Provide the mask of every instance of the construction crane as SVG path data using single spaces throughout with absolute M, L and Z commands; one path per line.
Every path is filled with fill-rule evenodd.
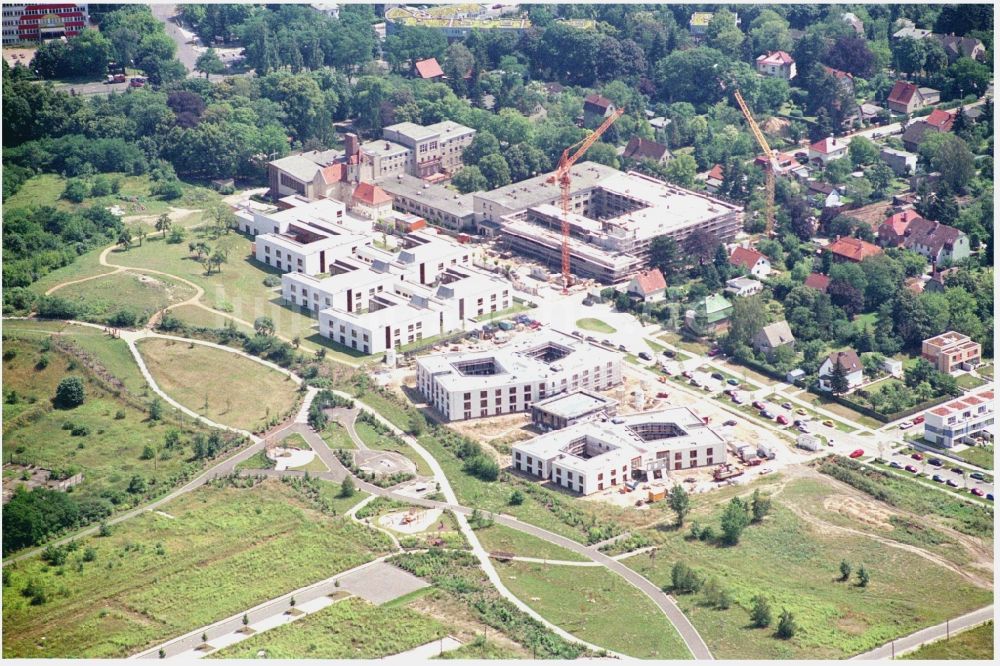
M 766 196 L 765 209 L 766 231 L 768 236 L 773 235 L 775 212 L 775 174 L 779 166 L 774 152 L 770 147 L 764 135 L 757 124 L 739 90 L 734 85 L 733 93 L 738 105 L 748 124 L 754 137 L 767 159 L 765 167 L 765 182 Z M 720 80 L 720 84 L 725 91 L 726 85 Z
M 567 295 L 570 282 L 570 253 L 569 248 L 570 226 L 569 221 L 571 182 L 570 169 L 618 118 L 624 114 L 624 108 L 618 108 L 612 114 L 608 116 L 596 130 L 579 142 L 568 147 L 563 151 L 556 171 L 547 181 L 551 183 L 558 182 L 561 189 L 562 213 L 562 256 L 563 294 Z M 571 156 L 569 152 L 576 148 Z

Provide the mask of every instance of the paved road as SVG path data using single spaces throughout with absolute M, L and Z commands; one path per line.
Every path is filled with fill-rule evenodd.
M 923 645 L 945 638 L 950 634 L 954 634 L 966 629 L 972 628 L 993 619 L 995 609 L 991 605 L 969 613 L 941 624 L 918 631 L 910 635 L 895 640 L 871 651 L 856 656 L 851 659 L 870 660 L 878 660 L 891 659 L 904 653 L 912 651 Z
M 172 4 L 152 4 L 151 8 L 153 15 L 164 24 L 165 32 L 177 45 L 177 58 L 185 67 L 189 73 L 193 72 L 198 56 L 193 44 L 189 43 L 189 38 L 184 35 L 176 21 L 172 19 L 177 13 L 177 6 Z

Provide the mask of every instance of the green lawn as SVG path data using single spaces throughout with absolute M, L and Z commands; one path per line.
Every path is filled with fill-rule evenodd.
M 231 318 L 220 312 L 208 310 L 191 304 L 186 304 L 173 309 L 169 312 L 183 323 L 189 326 L 216 329 L 224 328 L 228 322 L 233 322 L 237 329 L 245 333 L 253 334 L 253 329 L 243 324 L 234 322 Z
M 706 577 L 715 576 L 736 602 L 727 611 L 706 607 L 701 595 L 678 594 L 674 596 L 718 659 L 841 659 L 876 647 L 890 640 L 987 604 L 993 599 L 990 591 L 972 586 L 951 571 L 907 551 L 886 546 L 866 536 L 842 533 L 821 525 L 812 526 L 790 510 L 790 506 L 822 510 L 826 497 L 838 497 L 836 490 L 819 483 L 790 496 L 804 481 L 793 479 L 773 501 L 773 509 L 762 524 L 749 526 L 736 547 L 722 547 L 706 542 L 685 540 L 688 530 L 654 532 L 660 545 L 655 559 L 643 553 L 622 561 L 660 586 L 670 584 L 673 563 L 682 560 Z M 783 607 L 792 612 L 798 628 L 795 638 L 785 641 L 774 638 L 774 626 L 762 630 L 749 627 L 749 610 L 753 596 L 763 594 L 769 600 L 775 620 Z M 840 560 L 846 560 L 856 568 L 863 563 L 871 573 L 871 583 L 865 588 L 837 581 Z M 718 526 L 722 508 L 718 500 L 698 505 L 688 520 Z
M 275 462 L 268 458 L 264 452 L 259 450 L 256 454 L 237 464 L 235 468 L 237 471 L 255 469 L 273 469 L 275 466 Z
M 356 448 L 345 427 L 336 421 L 330 420 L 325 427 L 319 434 L 331 449 L 354 449 Z
M 994 367 L 993 363 L 989 363 L 989 364 L 981 366 L 976 369 L 977 374 L 987 378 L 992 379 L 994 375 Z
M 362 441 L 371 449 L 383 451 L 396 451 L 415 463 L 418 476 L 433 476 L 433 473 L 426 461 L 413 449 L 404 442 L 378 433 L 374 428 L 368 424 L 357 421 L 355 425 L 355 430 Z
M 957 377 L 956 381 L 959 387 L 967 389 L 972 389 L 987 384 L 987 380 L 981 378 L 970 374 L 962 374 Z
M 37 558 L 8 567 L 10 580 L 3 596 L 3 651 L 5 657 L 56 657 L 119 658 L 255 605 L 270 598 L 359 565 L 388 550 L 389 544 L 385 536 L 344 519 L 327 516 L 308 505 L 290 486 L 270 480 L 249 489 L 202 487 L 160 508 L 164 514 L 145 513 L 114 528 L 113 536 L 85 538 L 64 567 L 49 567 Z M 31 580 L 48 592 L 48 603 L 34 607 L 19 593 Z M 94 562 L 78 564 L 87 548 L 96 549 Z
M 356 488 L 352 496 L 344 498 L 341 494 L 342 484 L 323 480 L 317 480 L 318 487 L 321 496 L 338 515 L 345 513 L 370 495 L 370 494 Z
M 117 338 L 112 338 L 99 329 L 56 321 L 42 320 L 9 320 L 3 322 L 3 331 L 4 335 L 21 339 L 40 341 L 55 333 L 59 333 L 88 354 L 92 355 L 109 373 L 122 382 L 130 393 L 139 396 L 150 395 L 150 390 L 126 342 Z
M 538 538 L 499 524 L 495 524 L 487 528 L 476 530 L 476 536 L 488 552 L 505 552 L 524 557 L 542 558 L 552 560 L 579 561 L 586 561 L 584 557 L 576 553 Z
M 190 462 L 190 438 L 196 430 L 186 426 L 181 428 L 165 422 L 149 422 L 147 413 L 106 392 L 93 381 L 85 385 L 85 402 L 73 409 L 53 409 L 50 401 L 60 380 L 68 375 L 91 376 L 74 358 L 54 350 L 42 353 L 39 339 L 19 339 L 11 337 L 4 342 L 4 352 L 17 355 L 3 364 L 3 390 L 6 398 L 13 390 L 19 395 L 18 404 L 4 404 L 3 449 L 5 462 L 12 461 L 57 470 L 73 468 L 84 473 L 84 480 L 73 492 L 87 497 L 99 495 L 104 492 L 123 493 L 134 474 L 157 484 L 170 484 L 176 475 L 201 469 L 201 463 Z M 170 451 L 164 448 L 165 435 L 176 427 L 181 434 L 181 446 Z M 37 364 L 44 354 L 49 364 L 43 369 L 38 369 Z M 86 429 L 88 434 L 72 435 L 72 427 Z M 152 459 L 143 459 L 146 446 L 152 447 Z
M 144 275 L 130 270 L 63 287 L 56 292 L 58 296 L 78 304 L 86 314 L 80 318 L 101 323 L 106 322 L 111 315 L 123 310 L 138 315 L 140 324 L 144 324 L 156 312 L 172 304 L 187 300 L 195 295 L 196 291 L 188 285 L 162 276 Z
M 664 341 L 678 349 L 682 349 L 697 356 L 702 356 L 706 355 L 710 347 L 706 344 L 687 340 L 677 333 L 668 331 L 658 336 L 660 340 Z
M 260 650 L 264 650 L 268 659 L 376 659 L 406 651 L 441 638 L 450 632 L 443 623 L 403 607 L 383 607 L 375 606 L 359 598 L 350 598 L 333 604 L 322 610 L 295 621 L 253 636 L 243 641 L 212 654 L 211 658 L 242 659 L 254 659 Z
M 606 334 L 611 334 L 615 333 L 617 329 L 596 318 L 583 318 L 576 321 L 576 327 L 583 330 Z
M 994 470 L 994 450 L 993 446 L 976 446 L 974 447 L 969 447 L 961 451 L 952 451 L 954 455 L 972 464 L 985 469 Z
M 99 264 L 99 257 L 104 248 L 96 248 L 76 258 L 72 263 L 52 271 L 43 276 L 28 287 L 33 291 L 41 295 L 51 288 L 66 282 L 104 274 L 108 274 L 116 269 Z M 53 294 L 61 295 L 58 290 Z
M 297 396 L 297 386 L 289 377 L 240 355 L 196 344 L 189 344 L 156 338 L 139 341 L 138 348 L 155 380 L 162 390 L 185 406 L 219 423 L 250 430 L 260 427 L 268 418 L 281 416 L 294 407 Z
M 659 608 L 647 597 L 620 577 L 602 568 L 589 568 L 518 562 L 497 563 L 497 571 L 506 586 L 525 603 L 551 622 L 583 640 L 634 657 L 648 659 L 687 659 L 691 656 L 679 635 Z
M 939 641 L 922 647 L 899 658 L 913 660 L 978 660 L 991 661 L 994 657 L 994 626 L 992 621 L 953 636 L 952 638 Z
M 871 428 L 879 428 L 885 424 L 871 417 L 870 417 L 839 403 L 828 400 L 822 396 L 806 393 L 801 396 L 801 399 L 814 405 L 852 421 L 857 424 Z M 834 422 L 839 430 L 846 432 L 853 432 L 856 430 L 836 420 Z
M 311 448 L 304 438 L 299 433 L 293 433 L 280 440 L 279 445 L 286 448 L 291 448 L 299 450 L 311 450 Z
M 514 305 L 501 311 L 486 313 L 475 318 L 476 322 L 485 322 L 509 318 L 520 313 L 533 309 L 533 307 L 520 301 L 514 301 Z
M 288 469 L 296 471 L 317 472 L 326 472 L 330 470 L 317 455 L 308 463 L 296 467 L 288 468 Z

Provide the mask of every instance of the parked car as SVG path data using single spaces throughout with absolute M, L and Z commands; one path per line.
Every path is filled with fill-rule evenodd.
M 763 409 L 758 413 L 762 416 L 768 419 L 773 419 L 774 417 L 773 413 L 765 409 Z
M 924 416 L 918 416 L 913 419 L 913 424 L 915 425 L 920 424 L 924 422 Z
M 909 472 L 913 473 L 917 473 L 918 472 L 917 468 L 912 465 L 907 464 L 904 469 Z
M 791 403 L 786 401 L 781 405 L 783 409 L 790 410 L 792 409 L 792 405 Z
M 592 336 L 588 336 L 584 339 L 589 342 L 596 343 L 597 341 L 596 337 Z
M 739 385 L 739 381 L 734 378 L 730 378 L 726 380 L 729 385 L 733 386 L 737 386 Z
M 962 474 L 964 470 L 963 469 L 963 468 L 958 466 L 954 466 L 950 468 L 951 471 L 955 473 Z
M 932 476 L 932 480 L 935 482 L 939 483 L 943 483 L 944 481 L 943 477 L 942 477 L 938 474 L 936 474 Z
M 723 423 L 724 426 L 736 426 L 737 424 L 738 423 L 734 420 L 728 420 Z
M 929 464 L 936 467 L 941 467 L 943 466 L 943 462 L 939 459 L 935 458 L 931 458 L 928 460 L 928 464 Z
M 800 423 L 798 426 L 798 430 L 803 433 L 808 433 L 809 431 L 808 425 L 804 423 Z
M 736 404 L 742 404 L 745 402 L 744 399 L 737 394 L 732 395 L 732 401 Z
M 649 361 L 653 361 L 652 355 L 645 351 L 641 351 L 643 352 L 639 352 L 638 357 L 643 360 Z
M 715 372 L 711 374 L 711 378 L 721 381 L 725 379 L 724 375 L 718 372 Z
M 752 402 L 752 406 L 757 409 L 763 409 L 767 406 L 762 401 L 756 400 Z
M 954 488 L 958 488 L 959 487 L 959 483 L 954 479 L 948 479 L 947 481 L 947 485 Z
M 607 346 L 613 346 L 613 345 L 612 341 L 608 339 L 604 339 L 601 343 Z
M 912 422 L 909 421 L 902 423 L 899 425 L 899 429 L 902 430 L 906 430 L 910 428 L 914 425 Z
M 682 376 L 689 379 L 693 377 L 692 371 L 686 370 L 682 372 Z
M 849 458 L 855 459 L 859 458 L 864 455 L 864 453 L 863 449 L 857 449 L 853 451 L 849 454 Z
M 807 415 L 807 410 L 806 410 L 803 408 L 798 408 L 797 410 L 796 408 L 796 413 L 800 415 Z
M 916 452 L 910 455 L 910 457 L 915 460 L 919 461 L 923 460 L 923 458 L 922 454 Z
M 581 332 L 579 331 L 574 330 L 573 332 L 572 330 L 572 335 L 579 338 L 583 337 Z
M 710 357 L 714 357 L 719 355 L 722 351 L 718 348 L 714 348 L 709 351 L 707 355 Z
M 902 469 L 903 466 L 897 461 L 891 461 L 889 464 L 890 467 L 896 469 Z
M 986 495 L 986 499 L 991 502 L 994 501 L 994 498 L 992 493 L 987 493 Z
M 823 425 L 829 427 L 834 427 L 834 425 L 833 421 L 828 419 L 823 421 Z
M 731 397 L 735 395 L 737 393 L 736 389 L 734 389 L 730 388 L 723 391 L 724 394 Z
M 618 350 L 622 352 L 627 352 L 627 349 L 625 345 L 623 344 L 619 344 L 618 346 Z
M 668 398 L 669 396 L 667 392 L 658 392 L 656 395 L 657 398 L 664 399 Z
M 670 358 L 674 358 L 677 354 L 672 350 L 666 349 L 664 350 L 663 350 L 662 354 Z
M 970 492 L 974 495 L 978 497 L 982 497 L 986 494 L 985 493 L 981 488 L 975 487 L 973 488 L 972 488 Z
M 983 473 L 979 472 L 974 472 L 970 474 L 969 473 L 969 477 L 980 481 L 985 481 L 985 476 Z
M 787 425 L 789 422 L 787 418 L 783 415 L 778 415 L 776 420 L 779 424 L 783 425 Z

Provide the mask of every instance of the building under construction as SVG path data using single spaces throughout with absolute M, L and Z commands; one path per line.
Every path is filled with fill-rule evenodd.
M 578 277 L 593 278 L 605 283 L 616 283 L 628 278 L 648 263 L 650 245 L 654 237 L 666 234 L 682 244 L 697 228 L 711 233 L 724 242 L 731 241 L 742 227 L 743 208 L 702 193 L 682 188 L 636 172 L 623 172 L 594 162 L 583 162 L 571 168 L 573 190 L 570 194 L 569 247 L 572 273 Z M 551 182 L 549 173 L 492 191 L 474 194 L 476 215 L 481 225 L 492 226 L 514 251 L 552 266 L 561 266 L 563 212 L 559 205 L 560 193 L 558 184 Z

